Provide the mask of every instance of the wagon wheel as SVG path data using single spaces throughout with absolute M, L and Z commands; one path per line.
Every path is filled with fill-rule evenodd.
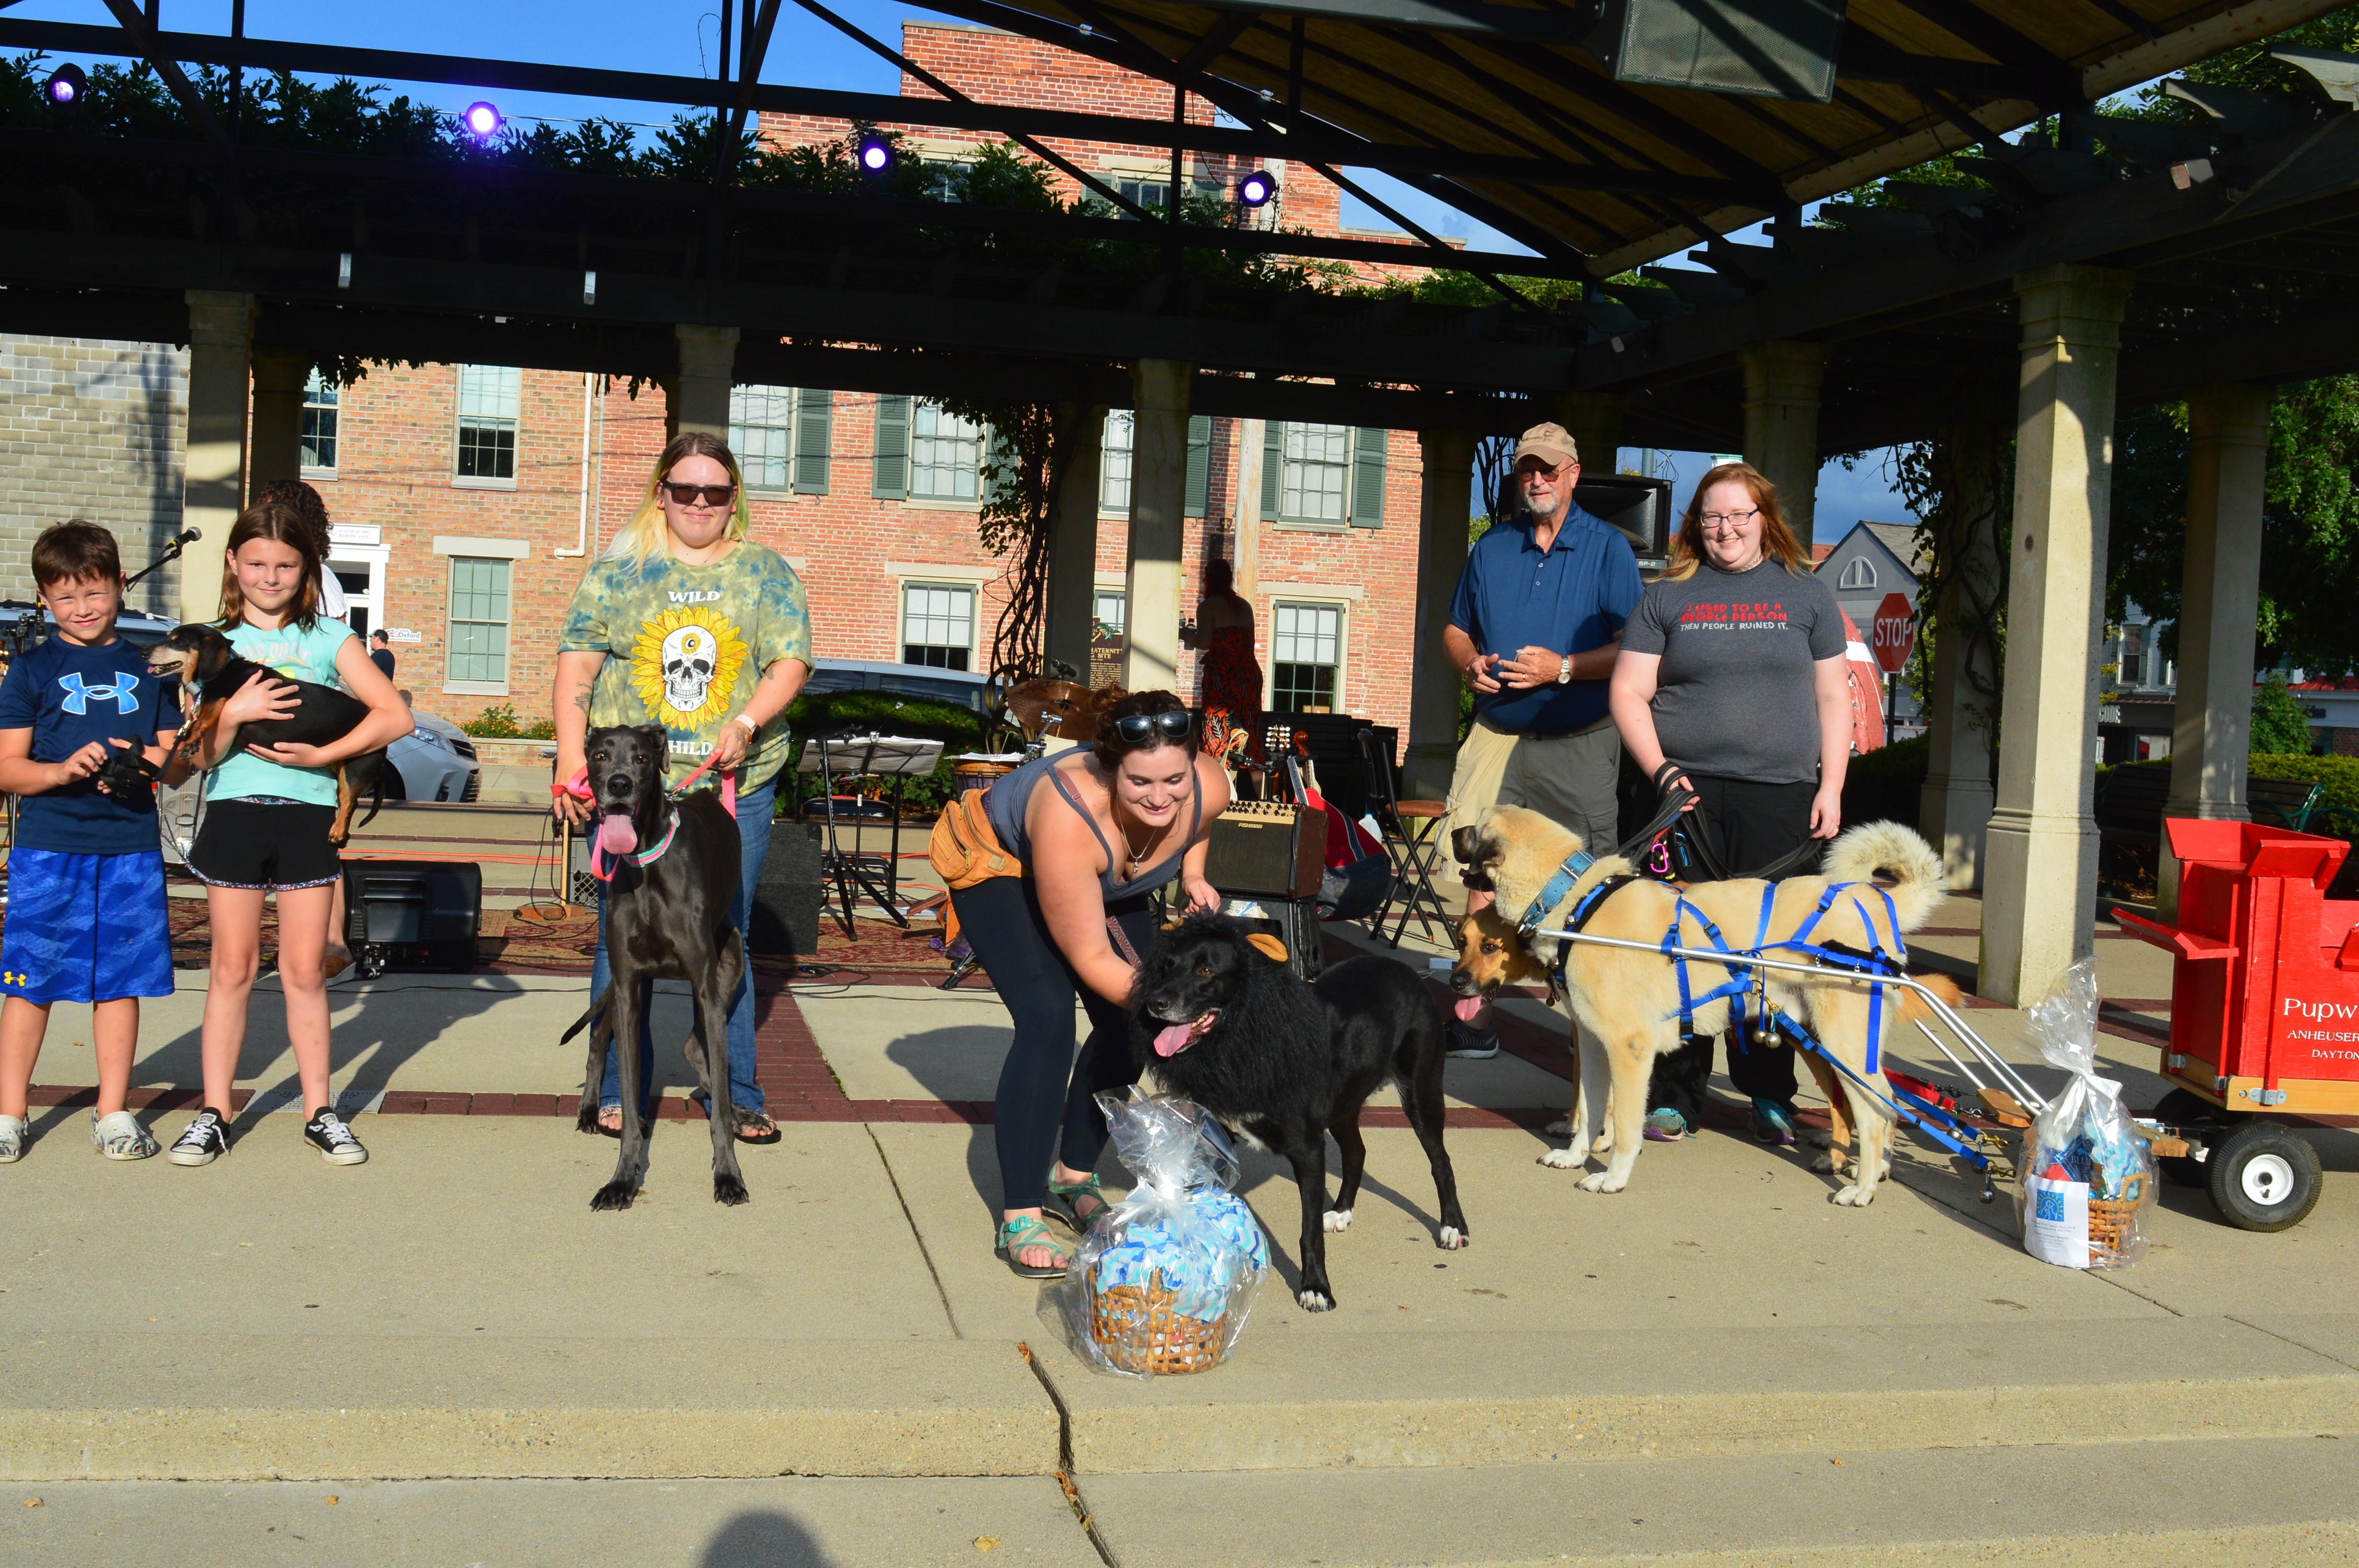
M 2210 1196 L 2222 1216 L 2237 1227 L 2258 1232 L 2279 1232 L 2301 1222 L 2314 1207 L 2321 1188 L 2321 1165 L 2317 1152 L 2307 1141 L 2279 1124 L 2253 1119 L 2235 1129 L 2213 1147 L 2206 1162 Z
M 2152 1111 L 2153 1119 L 2166 1125 L 2177 1127 L 2222 1129 L 2222 1110 L 2190 1089 L 2177 1087 L 2167 1094 Z M 2164 1179 L 2175 1185 L 2200 1189 L 2208 1184 L 2203 1162 L 2191 1156 L 2157 1157 L 2157 1164 Z

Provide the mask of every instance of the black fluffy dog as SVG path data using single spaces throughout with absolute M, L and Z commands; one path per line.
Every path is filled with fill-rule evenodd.
M 190 776 L 201 752 L 210 752 L 223 702 L 258 676 L 293 685 L 299 693 L 298 708 L 281 719 L 249 720 L 237 730 L 240 744 L 267 746 L 283 742 L 323 746 L 343 738 L 367 717 L 368 706 L 349 694 L 317 683 L 294 681 L 238 654 L 227 637 L 214 626 L 190 622 L 176 628 L 148 652 L 149 668 L 159 676 L 178 676 L 186 689 L 201 693 L 190 705 L 179 738 L 160 773 L 165 784 L 177 786 Z M 373 819 L 383 802 L 384 749 L 347 757 L 339 766 L 338 805 L 329 838 L 340 849 L 349 840 L 356 804 L 364 795 L 373 795 L 371 809 L 362 825 Z
M 1324 1312 L 1336 1303 L 1325 1266 L 1324 1234 L 1349 1227 L 1366 1158 L 1358 1117 L 1366 1099 L 1388 1077 L 1398 1086 L 1407 1113 L 1429 1158 L 1439 1197 L 1440 1248 L 1462 1249 L 1470 1238 L 1443 1139 L 1445 1020 L 1420 979 L 1399 963 L 1375 957 L 1354 957 L 1326 970 L 1314 987 L 1252 945 L 1247 926 L 1234 918 L 1199 914 L 1166 929 L 1141 973 L 1132 1009 L 1133 1057 L 1170 1092 L 1199 1103 L 1227 1125 L 1288 1159 L 1295 1171 L 1302 1206 L 1300 1306 Z M 1342 1189 L 1332 1204 L 1325 1186 L 1325 1135 L 1332 1132 L 1342 1152 Z
M 597 835 L 611 878 L 605 893 L 610 984 L 559 1044 L 592 1024 L 586 1079 L 576 1126 L 584 1132 L 597 1130 L 600 1088 L 609 1049 L 620 1051 L 622 1134 L 616 1172 L 591 1200 L 593 1210 L 625 1210 L 641 1190 L 647 1167 L 647 1129 L 641 1112 L 639 1039 L 644 983 L 656 978 L 686 979 L 693 989 L 696 1025 L 684 1051 L 708 1098 L 713 1150 L 714 1201 L 743 1205 L 749 1195 L 737 1161 L 726 1054 L 726 1018 L 746 965 L 743 938 L 729 918 L 740 875 L 741 846 L 737 825 L 714 791 L 701 791 L 675 803 L 665 791 L 670 738 L 662 725 L 593 729 L 586 739 L 587 774 L 601 820 Z M 642 866 L 636 857 L 660 846 L 660 851 Z

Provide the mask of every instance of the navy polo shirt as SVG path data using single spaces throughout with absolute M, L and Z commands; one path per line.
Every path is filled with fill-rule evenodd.
M 1453 602 L 1450 622 L 1470 635 L 1479 652 L 1511 657 L 1523 646 L 1536 646 L 1567 655 L 1598 648 L 1616 636 L 1641 596 L 1642 586 L 1633 551 L 1622 533 L 1574 504 L 1549 551 L 1538 547 L 1528 514 L 1488 530 L 1471 546 Z M 1608 716 L 1607 681 L 1577 679 L 1528 690 L 1474 694 L 1478 713 L 1494 728 L 1516 733 L 1563 734 L 1587 728 Z

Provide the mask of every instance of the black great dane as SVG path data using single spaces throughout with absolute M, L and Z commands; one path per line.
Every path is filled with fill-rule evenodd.
M 636 1043 L 644 1022 L 648 983 L 658 978 L 686 979 L 693 990 L 696 1026 L 684 1049 L 708 1099 L 712 1141 L 714 1201 L 734 1206 L 749 1200 L 735 1152 L 726 1047 L 726 1018 L 747 963 L 742 936 L 729 918 L 740 875 L 741 846 L 737 824 L 715 790 L 699 791 L 675 802 L 666 792 L 670 737 L 661 725 L 593 729 L 586 740 L 587 782 L 599 818 L 592 865 L 603 881 L 611 984 L 560 1042 L 592 1025 L 586 1078 L 577 1125 L 584 1132 L 597 1130 L 600 1088 L 609 1049 L 620 1051 L 621 1148 L 614 1175 L 591 1200 L 593 1210 L 625 1210 L 641 1190 L 647 1167 L 647 1137 Z

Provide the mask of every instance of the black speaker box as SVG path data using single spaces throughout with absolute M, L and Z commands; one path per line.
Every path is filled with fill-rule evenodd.
M 347 946 L 359 957 L 364 977 L 392 967 L 464 972 L 473 969 L 481 925 L 482 870 L 478 864 L 462 862 L 371 860 L 344 861 Z
M 1669 564 L 1673 523 L 1671 481 L 1666 479 L 1618 474 L 1602 474 L 1593 479 L 1585 474 L 1575 486 L 1574 503 L 1625 534 L 1642 570 L 1659 570 Z
M 1846 0 L 1604 0 L 1600 21 L 1586 43 L 1618 81 L 1825 103 L 1831 100 Z
M 807 959 L 817 953 L 822 894 L 821 873 L 823 826 L 781 818 L 774 827 L 762 872 L 755 889 L 748 941 L 751 954 Z

